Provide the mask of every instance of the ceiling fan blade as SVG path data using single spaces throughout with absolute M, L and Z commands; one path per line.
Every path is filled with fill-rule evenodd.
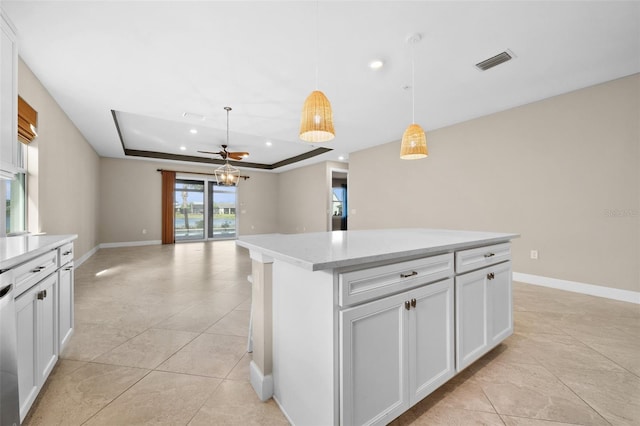
M 230 158 L 231 158 L 235 160 L 241 160 L 249 156 L 249 153 L 247 152 L 228 152 L 229 159 Z
M 217 152 L 201 151 L 197 151 L 197 152 L 206 154 L 221 155 L 224 153 L 222 152 Z

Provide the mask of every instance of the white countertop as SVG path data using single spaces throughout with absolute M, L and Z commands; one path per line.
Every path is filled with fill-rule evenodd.
M 73 234 L 67 235 L 25 235 L 0 238 L 0 270 L 9 269 L 34 257 L 67 243 L 77 239 L 77 235 Z
M 342 231 L 296 234 L 269 234 L 242 236 L 236 241 L 237 245 L 273 258 L 287 262 L 312 271 L 350 266 L 366 263 L 388 261 L 406 257 L 428 255 L 508 241 L 519 236 L 519 234 L 433 229 L 383 229 L 375 230 Z

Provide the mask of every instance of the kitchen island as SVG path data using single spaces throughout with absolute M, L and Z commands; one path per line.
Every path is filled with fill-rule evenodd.
M 252 262 L 253 361 L 250 366 L 251 383 L 260 398 L 266 400 L 273 396 L 291 423 L 300 425 L 359 424 L 387 424 L 512 334 L 511 263 L 510 242 L 517 234 L 427 229 L 386 229 L 365 231 L 343 231 L 287 235 L 273 234 L 240 237 L 236 244 L 249 249 Z

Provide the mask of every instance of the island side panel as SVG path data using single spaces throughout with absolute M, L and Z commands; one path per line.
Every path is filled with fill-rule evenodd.
M 264 402 L 273 396 L 272 357 L 272 267 L 273 259 L 263 255 L 258 252 L 251 251 L 252 265 L 252 322 L 253 354 L 250 366 L 250 381 L 259 398 Z
M 331 270 L 309 271 L 285 262 L 276 260 L 273 266 L 273 360 L 274 397 L 289 420 L 296 425 L 330 425 L 338 423 L 336 368 L 335 360 L 336 348 L 336 312 L 334 296 L 334 278 Z

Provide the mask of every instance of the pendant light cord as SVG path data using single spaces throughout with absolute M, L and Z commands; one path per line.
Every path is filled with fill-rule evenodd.
M 315 87 L 317 91 L 319 86 L 319 84 L 318 86 L 319 75 L 319 0 L 316 0 L 316 56 L 316 64 L 315 83 Z
M 412 43 L 411 47 L 411 51 L 412 73 L 412 121 L 414 125 L 415 123 L 415 71 L 414 44 L 416 43 Z

